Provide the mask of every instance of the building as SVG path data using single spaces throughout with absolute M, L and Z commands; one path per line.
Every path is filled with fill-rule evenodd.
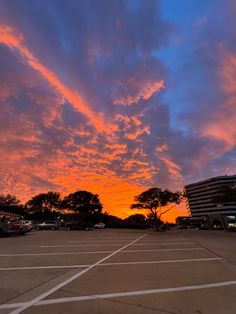
M 205 217 L 209 223 L 217 228 L 223 227 L 224 228 L 228 226 L 236 223 L 236 202 L 232 202 L 219 205 L 212 202 L 212 198 L 217 194 L 220 188 L 227 185 L 236 185 L 236 175 L 232 175 L 230 176 L 220 176 L 201 181 L 191 184 L 185 186 L 185 191 L 187 198 L 187 206 L 189 213 L 192 217 Z

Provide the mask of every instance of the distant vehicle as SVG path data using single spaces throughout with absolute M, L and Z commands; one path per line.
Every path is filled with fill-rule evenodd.
M 39 230 L 55 230 L 59 228 L 58 222 L 56 221 L 47 221 L 37 224 L 36 229 Z
M 21 221 L 20 221 L 23 226 L 28 230 L 26 231 L 33 231 L 31 230 L 35 229 L 36 225 L 33 221 L 27 220 L 23 220 Z
M 199 228 L 199 230 L 211 230 L 211 226 L 208 224 L 202 224 Z
M 198 229 L 200 228 L 194 225 L 190 225 L 188 226 L 187 227 L 188 230 L 193 229 Z
M 220 225 L 215 225 L 213 226 L 213 230 L 223 230 L 224 229 L 222 225 L 218 224 Z
M 105 224 L 103 223 L 98 223 L 94 225 L 94 228 L 99 229 L 104 229 L 105 228 Z
M 188 228 L 187 225 L 177 225 L 177 229 L 187 229 Z
M 236 232 L 236 226 L 229 226 L 224 230 L 227 231 L 232 232 Z
M 72 230 L 92 230 L 93 228 L 93 224 L 89 222 L 87 223 L 82 223 L 78 221 L 72 221 L 68 222 L 65 222 L 65 230 L 69 231 Z

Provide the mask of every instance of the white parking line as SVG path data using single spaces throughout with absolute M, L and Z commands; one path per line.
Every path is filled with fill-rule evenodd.
M 86 245 L 89 244 L 87 245 L 95 244 L 93 245 L 102 244 L 112 244 L 110 245 L 117 244 L 124 244 L 128 242 L 129 241 L 131 241 L 131 239 L 129 240 L 118 240 L 114 241 L 116 240 L 109 241 L 111 240 L 95 241 L 66 241 L 66 242 L 62 244 L 65 245 L 74 245 L 72 244 L 76 245 L 76 244 Z M 52 243 L 52 245 L 60 245 L 61 243 L 61 242 L 59 243 Z
M 153 264 L 159 264 L 174 263 L 195 262 L 200 262 L 211 261 L 220 260 L 223 258 L 203 258 L 199 259 L 185 259 L 169 260 L 149 261 L 122 262 L 104 263 L 98 264 L 97 267 L 102 266 L 111 266 L 128 265 L 132 265 Z M 82 265 L 63 265 L 45 266 L 17 267 L 0 267 L 0 271 L 22 270 L 31 270 L 50 269 L 57 269 L 78 268 L 85 268 L 90 266 L 92 265 L 84 265 L 80 264 Z
M 85 237 L 86 240 L 68 240 L 68 242 L 77 241 L 75 242 L 79 241 L 83 242 L 92 241 L 114 241 L 118 240 L 127 241 L 135 240 L 137 238 L 135 237 L 131 237 L 127 238 L 127 237 L 124 238 L 119 235 L 118 235 L 114 238 L 110 238 L 112 237 L 105 236 L 102 238 L 95 237 L 93 238 L 89 238 Z
M 119 297 L 131 296 L 146 295 L 155 294 L 166 293 L 184 291 L 196 290 L 203 289 L 216 288 L 228 286 L 232 285 L 236 285 L 236 280 L 232 281 L 229 281 L 216 283 L 197 285 L 179 287 L 171 288 L 155 289 L 136 291 L 121 292 L 115 293 L 102 294 L 87 296 L 81 296 L 68 298 L 50 299 L 41 301 L 36 305 L 44 305 L 69 302 L 75 302 L 88 300 L 103 299 Z
M 120 244 L 79 244 L 75 245 L 43 245 L 39 247 L 44 248 L 57 248 L 74 247 L 89 247 L 106 246 L 120 246 Z M 154 245 L 181 245 L 179 244 L 183 245 L 196 244 L 193 242 L 183 242 L 185 243 L 173 242 L 163 243 L 159 242 L 161 243 L 147 243 L 141 244 L 143 243 L 138 244 L 134 244 L 132 245 L 144 246 L 149 245 L 147 246 Z
M 39 247 L 44 248 L 59 248 L 76 247 L 92 247 L 109 246 L 119 246 L 119 247 L 123 244 L 119 245 L 121 244 L 95 244 L 91 245 L 87 244 L 79 244 L 75 245 L 43 245 Z
M 156 243 L 143 243 L 133 244 L 133 246 L 140 246 L 144 245 L 145 247 L 145 245 L 149 246 L 154 245 L 160 245 L 158 246 L 163 245 L 181 245 L 196 244 L 193 242 L 158 242 L 160 243 L 154 242 Z
M 0 257 L 14 257 L 31 256 L 46 256 L 63 255 L 69 255 L 92 254 L 97 254 L 110 253 L 114 251 L 108 250 L 104 251 L 91 251 L 85 252 L 87 251 L 75 252 L 63 252 L 45 253 L 27 253 L 9 254 L 0 254 Z
M 109 250 L 107 251 L 91 251 L 85 252 L 87 251 L 75 252 L 64 252 L 44 253 L 28 253 L 8 254 L 0 254 L 0 257 L 13 257 L 32 256 L 44 256 L 71 255 L 90 254 L 97 254 L 110 253 L 114 252 Z M 206 250 L 205 248 L 199 247 L 194 247 L 192 248 L 187 248 L 167 249 L 153 249 L 133 250 L 123 250 L 122 253 L 142 252 L 153 252 L 178 251 L 182 251 L 201 250 Z
M 148 240 L 153 241 L 160 241 L 158 240 L 163 241 L 186 241 L 190 239 L 188 238 L 184 238 L 168 237 L 151 237 L 148 236 L 144 239 L 148 241 Z
M 119 242 L 133 240 L 131 239 L 125 239 L 119 238 L 119 240 L 117 239 L 102 239 L 86 240 L 74 240 L 66 241 L 69 243 L 82 243 L 99 242 Z M 182 239 L 170 238 L 163 238 L 164 240 L 173 241 L 186 241 L 189 239 L 180 238 Z M 147 240 L 157 240 L 156 238 L 150 238 L 146 237 Z M 160 239 L 162 238 L 158 238 L 158 241 Z
M 145 234 L 133 241 L 124 246 L 117 250 L 112 252 L 112 253 L 96 262 L 85 269 L 81 271 L 70 277 L 64 281 L 47 291 L 43 293 L 37 297 L 28 302 L 27 301 L 24 305 L 17 309 L 11 312 L 10 314 L 18 314 L 27 309 L 36 303 L 45 298 L 56 291 L 63 287 L 74 280 L 78 278 L 82 275 L 95 267 L 99 264 L 110 258 L 129 246 L 138 241 L 144 237 L 145 237 Z
M 199 285 L 194 285 L 178 287 L 168 288 L 152 289 L 146 290 L 130 291 L 113 293 L 101 294 L 82 296 L 62 298 L 52 299 L 41 300 L 34 303 L 31 305 L 36 306 L 54 304 L 64 303 L 71 302 L 78 302 L 90 300 L 104 299 L 122 297 L 136 296 L 149 295 L 165 293 L 178 292 L 183 291 L 200 290 L 204 289 L 219 288 L 229 286 L 236 285 L 236 280 L 232 281 L 228 281 L 212 283 L 205 284 Z M 20 309 L 24 308 L 28 308 L 28 302 L 23 302 L 21 303 L 14 303 L 4 304 L 0 305 L 0 309 L 7 309 L 20 307 Z M 16 313 L 17 309 L 16 311 L 10 313 Z
M 130 250 L 122 251 L 122 253 L 126 253 L 139 252 L 164 252 L 179 251 L 183 251 L 200 250 L 205 250 L 205 248 L 194 247 L 192 248 L 185 248 L 169 249 L 152 249 L 136 250 Z

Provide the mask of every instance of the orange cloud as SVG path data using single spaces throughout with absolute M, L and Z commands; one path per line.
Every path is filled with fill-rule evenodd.
M 133 95 L 129 95 L 125 97 L 121 97 L 113 101 L 114 106 L 115 105 L 131 105 L 136 104 L 142 99 L 146 100 L 153 96 L 154 94 L 158 92 L 164 88 L 164 82 L 163 80 L 157 81 L 149 81 L 145 83 L 141 83 L 137 84 L 132 78 L 129 83 L 130 83 L 131 87 L 133 85 L 138 89 L 137 93 Z
M 158 152 L 166 152 L 168 149 L 168 145 L 166 144 L 162 144 L 164 145 L 157 146 L 155 150 Z
M 83 114 L 88 118 L 92 125 L 94 125 L 97 130 L 103 132 L 109 132 L 114 129 L 114 126 L 106 123 L 102 114 L 103 113 L 95 113 L 92 109 L 81 97 L 77 92 L 71 89 L 60 81 L 56 74 L 41 63 L 34 55 L 23 43 L 24 38 L 21 34 L 17 34 L 11 27 L 4 25 L 0 25 L 0 43 L 4 44 L 10 48 L 19 51 L 26 62 L 31 67 L 39 73 L 71 104 L 72 104 L 75 109 Z
M 125 125 L 128 126 L 131 124 L 135 126 L 140 126 L 142 123 L 140 119 L 139 118 L 143 116 L 142 112 L 141 114 L 134 116 L 136 115 L 129 117 L 126 115 L 117 114 L 115 117 L 115 120 L 118 121 L 124 122 Z
M 44 161 L 37 159 L 33 164 L 29 165 L 26 159 L 28 157 L 34 156 L 34 150 L 28 150 L 25 154 L 22 149 L 22 154 L 18 151 L 14 154 L 9 152 L 10 158 L 6 158 L 2 156 L 3 160 L 0 160 L 2 166 L 12 168 L 8 176 L 1 177 L 5 184 L 2 193 L 7 193 L 11 192 L 24 201 L 28 200 L 33 195 L 44 192 L 52 188 L 45 187 L 45 182 L 42 186 L 34 184 L 30 184 L 32 174 L 36 174 L 38 179 L 43 181 L 50 178 L 50 184 L 64 195 L 75 191 L 79 189 L 86 190 L 99 194 L 101 200 L 104 206 L 104 210 L 119 217 L 124 218 L 131 214 L 140 213 L 147 214 L 147 211 L 131 210 L 130 206 L 134 201 L 134 197 L 150 187 L 146 185 L 140 185 L 140 180 L 151 178 L 149 166 L 136 169 L 137 173 L 126 178 L 122 178 L 116 175 L 114 171 L 107 169 L 103 161 L 93 156 L 91 160 L 86 154 L 90 154 L 92 151 L 85 150 L 68 157 L 61 151 L 55 152 L 52 159 L 46 158 L 47 166 Z M 175 217 L 181 214 L 178 210 L 173 209 L 167 214 L 162 218 L 169 221 L 174 221 Z M 18 170 L 18 176 L 19 180 L 14 176 L 17 168 Z M 74 159 L 74 164 L 70 161 Z M 143 163 L 138 161 L 136 163 Z
M 167 166 L 168 170 L 169 173 L 175 175 L 180 176 L 181 169 L 180 166 L 173 162 L 170 158 L 166 157 L 160 157 L 160 161 L 161 159 L 165 164 Z
M 139 166 L 145 166 L 149 167 L 149 163 L 148 162 L 134 159 L 129 159 L 131 160 L 127 160 L 126 159 L 125 164 L 123 168 L 127 170 L 129 170 L 133 168 L 134 166 L 136 170 Z
M 138 137 L 143 134 L 150 134 L 150 130 L 149 126 L 145 126 L 141 128 L 137 128 L 136 131 L 135 131 L 131 133 L 126 133 L 126 137 L 131 140 L 137 140 Z

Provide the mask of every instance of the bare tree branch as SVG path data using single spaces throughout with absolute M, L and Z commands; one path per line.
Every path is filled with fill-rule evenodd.
M 159 218 L 164 214 L 169 211 L 176 206 L 174 205 L 173 205 L 167 209 L 163 212 L 160 212 L 159 214 Z M 161 209 L 160 208 L 160 210 L 161 210 Z

